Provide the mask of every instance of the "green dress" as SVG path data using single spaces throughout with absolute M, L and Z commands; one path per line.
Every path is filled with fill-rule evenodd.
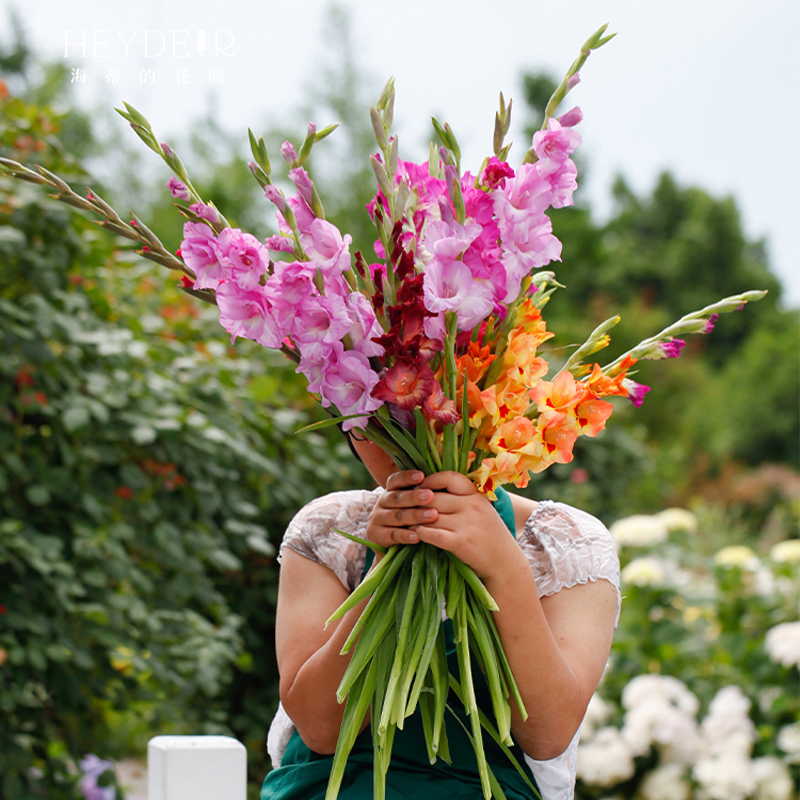
M 446 719 L 451 765 L 440 759 L 432 766 L 428 758 L 420 715 L 418 711 L 405 721 L 404 729 L 396 731 L 386 783 L 386 800 L 416 799 L 463 800 L 483 798 L 474 751 L 462 726 L 448 713 Z M 280 766 L 267 775 L 261 791 L 261 800 L 324 800 L 333 757 L 316 753 L 308 748 L 295 730 L 290 738 Z M 373 797 L 373 753 L 371 732 L 368 727 L 359 735 L 348 759 L 339 794 L 340 800 L 367 800 Z M 485 733 L 483 741 L 487 760 L 508 800 L 531 800 L 535 795 L 500 747 Z M 496 509 L 511 532 L 515 531 L 513 508 L 508 493 L 497 489 Z M 473 672 L 478 706 L 490 714 L 489 692 L 480 670 L 473 659 Z M 458 672 L 450 619 L 444 625 L 449 669 L 457 676 Z M 457 698 L 449 705 L 469 731 L 469 723 Z M 535 785 L 535 779 L 525 765 L 523 752 L 516 746 L 510 749 Z M 369 550 L 365 571 L 369 568 L 372 551 Z

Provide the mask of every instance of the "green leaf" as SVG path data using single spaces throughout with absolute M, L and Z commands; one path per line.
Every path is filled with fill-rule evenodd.
M 67 431 L 72 432 L 87 425 L 90 420 L 90 415 L 86 406 L 73 406 L 66 409 L 62 415 L 62 421 Z
M 41 485 L 31 485 L 26 490 L 26 497 L 31 504 L 35 506 L 43 506 L 49 503 L 51 497 L 49 489 L 45 486 Z

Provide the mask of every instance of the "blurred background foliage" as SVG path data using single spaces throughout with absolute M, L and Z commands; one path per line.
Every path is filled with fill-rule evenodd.
M 264 740 L 278 697 L 272 633 L 277 584 L 276 549 L 292 513 L 319 493 L 368 484 L 368 477 L 335 433 L 293 433 L 321 416 L 289 362 L 244 340 L 230 347 L 213 310 L 181 293 L 172 276 L 132 254 L 128 240 L 117 240 L 35 187 L 0 177 L 0 797 L 77 798 L 75 763 L 88 751 L 114 758 L 141 752 L 155 733 L 230 732 L 248 745 L 252 796 L 268 768 Z M 531 482 L 530 495 L 572 502 L 610 523 L 623 516 L 679 505 L 714 514 L 725 543 L 744 542 L 761 551 L 796 530 L 800 379 L 797 310 L 785 308 L 762 243 L 745 240 L 734 201 L 683 185 L 664 173 L 649 196 L 638 197 L 620 177 L 614 187 L 615 213 L 601 224 L 584 205 L 553 213 L 554 229 L 565 245 L 558 277 L 569 289 L 555 294 L 546 309 L 553 359 L 611 314 L 622 313 L 608 360 L 679 316 L 724 296 L 753 288 L 770 289 L 767 299 L 721 319 L 712 335 L 692 338 L 679 362 L 644 364 L 636 380 L 655 385 L 639 412 L 621 402 L 599 444 L 578 443 L 573 464 L 558 465 Z M 108 111 L 87 113 L 70 105 L 67 69 L 38 64 L 19 32 L 0 47 L 0 155 L 28 164 L 41 164 L 78 187 L 90 184 L 120 212 L 132 206 L 170 248 L 179 246 L 182 221 L 165 189 L 142 178 L 142 145 Z M 373 245 L 364 208 L 373 188 L 366 155 L 373 149 L 367 109 L 373 85 L 358 69 L 344 16 L 331 16 L 339 31 L 321 95 L 309 96 L 305 119 L 336 117 L 343 125 L 312 157 L 328 215 L 370 257 Z M 272 216 L 246 166 L 242 137 L 220 129 L 211 113 L 191 126 L 186 141 L 173 141 L 201 194 L 223 209 L 230 222 L 264 237 L 273 229 Z M 527 111 L 534 126 L 553 81 L 546 75 L 524 77 Z M 659 651 L 640 654 L 624 674 L 659 669 Z M 263 132 L 275 157 L 284 138 L 302 139 L 303 129 Z

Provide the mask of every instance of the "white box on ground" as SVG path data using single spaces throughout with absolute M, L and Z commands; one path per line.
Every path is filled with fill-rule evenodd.
M 246 800 L 246 748 L 234 738 L 222 736 L 156 736 L 148 742 L 148 800 Z

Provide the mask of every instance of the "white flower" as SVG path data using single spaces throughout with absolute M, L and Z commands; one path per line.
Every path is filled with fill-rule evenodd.
M 748 570 L 755 570 L 759 564 L 758 555 L 750 548 L 743 545 L 733 545 L 720 549 L 715 556 L 715 563 L 720 566 L 728 568 L 737 567 Z
M 685 768 L 678 764 L 667 764 L 658 767 L 647 774 L 643 781 L 641 789 L 643 797 L 647 800 L 689 800 L 690 794 L 690 785 L 685 779 Z
M 603 787 L 613 786 L 632 777 L 635 771 L 632 753 L 618 730 L 612 727 L 606 727 L 599 730 L 588 744 L 579 744 L 577 759 L 577 776 L 587 783 Z
M 656 515 L 656 519 L 663 523 L 669 532 L 673 532 L 680 531 L 690 533 L 695 533 L 698 529 L 698 521 L 696 516 L 690 511 L 680 508 L 669 508 Z
M 633 679 L 624 689 L 622 699 L 623 706 L 627 709 L 621 733 L 634 755 L 645 755 L 654 744 L 658 747 L 665 763 L 690 764 L 695 759 L 700 743 L 695 716 L 699 706 L 698 700 L 681 681 L 670 676 L 644 675 Z
M 759 800 L 790 800 L 793 792 L 793 782 L 788 767 L 778 758 L 774 756 L 766 756 L 753 760 L 752 765 L 752 772 L 756 785 L 755 797 Z
M 743 800 L 754 792 L 756 784 L 752 773 L 751 762 L 737 754 L 724 753 L 698 760 L 693 767 L 692 774 L 699 785 L 697 793 L 698 800 Z
M 596 730 L 607 722 L 613 712 L 613 706 L 595 693 L 590 700 L 581 727 L 581 742 L 587 742 L 592 739 Z
M 785 761 L 791 764 L 800 764 L 800 722 L 796 722 L 785 726 L 778 732 L 777 741 L 777 745 L 779 749 L 786 753 Z
M 800 539 L 788 539 L 775 544 L 770 551 L 770 559 L 778 563 L 800 563 Z
M 683 712 L 695 716 L 699 708 L 699 702 L 697 698 L 682 681 L 672 676 L 666 675 L 650 674 L 637 676 L 630 681 L 623 690 L 622 697 L 622 704 L 624 708 L 629 709 L 652 697 L 661 697 Z
M 715 755 L 735 755 L 744 760 L 748 758 L 755 739 L 755 726 L 749 717 L 750 701 L 738 686 L 732 685 L 720 690 L 711 701 L 708 713 L 701 723 L 700 731 L 708 753 Z
M 800 666 L 800 622 L 787 622 L 776 625 L 766 632 L 765 647 L 770 658 L 775 661 L 787 667 Z
M 642 557 L 633 560 L 621 571 L 621 583 L 636 586 L 658 588 L 664 586 L 667 575 L 666 569 L 658 559 L 647 557 Z
M 609 530 L 618 548 L 623 546 L 644 547 L 663 542 L 668 538 L 669 530 L 665 522 L 656 516 L 644 515 L 635 515 L 619 520 L 612 524 Z

